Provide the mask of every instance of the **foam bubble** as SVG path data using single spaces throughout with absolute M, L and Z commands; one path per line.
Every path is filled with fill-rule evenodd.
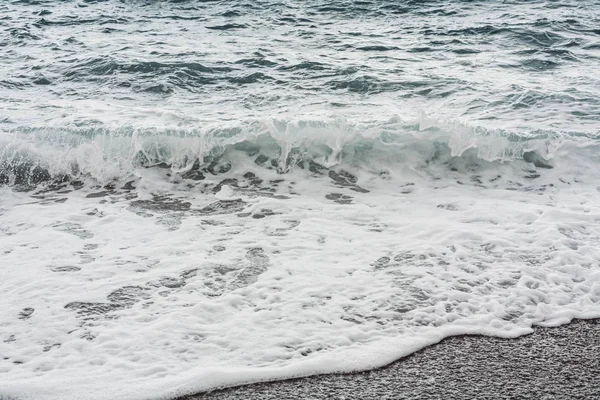
M 159 398 L 247 382 L 331 372 L 360 370 L 380 366 L 453 334 L 480 334 L 513 337 L 530 332 L 534 324 L 555 325 L 577 318 L 600 317 L 600 292 L 598 270 L 600 259 L 600 209 L 595 202 L 599 181 L 580 167 L 590 159 L 573 159 L 572 163 L 537 169 L 525 160 L 508 164 L 482 164 L 474 169 L 459 163 L 434 163 L 426 168 L 348 169 L 294 169 L 283 175 L 241 158 L 225 172 L 198 180 L 169 176 L 169 170 L 143 169 L 135 182 L 104 188 L 64 186 L 56 191 L 23 193 L 2 188 L 0 251 L 4 273 L 0 288 L 6 295 L 0 299 L 1 340 L 0 393 L 27 398 Z

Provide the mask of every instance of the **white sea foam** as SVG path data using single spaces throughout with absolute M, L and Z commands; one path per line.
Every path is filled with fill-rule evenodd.
M 513 337 L 531 332 L 533 324 L 563 324 L 574 318 L 600 317 L 600 175 L 600 98 L 598 4 L 576 2 L 449 2 L 310 2 L 60 1 L 3 1 L 0 10 L 0 397 L 47 399 L 153 399 L 248 382 L 380 366 L 448 336 L 466 333 Z
M 454 172 L 443 164 L 420 168 L 409 165 L 377 170 L 364 166 L 353 171 L 358 180 L 343 180 L 297 168 L 284 175 L 238 160 L 228 173 L 197 182 L 165 176 L 165 169 L 137 169 L 136 190 L 95 194 L 103 188 L 33 195 L 2 188 L 0 210 L 2 277 L 0 284 L 0 394 L 22 398 L 69 399 L 137 399 L 162 398 L 239 383 L 340 371 L 354 371 L 380 366 L 448 336 L 469 333 L 513 337 L 530 332 L 533 324 L 560 324 L 575 318 L 600 317 L 600 208 L 596 200 L 599 180 L 583 166 L 591 159 L 567 158 L 554 167 L 527 179 L 529 164 L 516 161 L 510 164 L 483 163 L 470 175 L 467 166 Z M 223 178 L 238 179 L 215 187 Z

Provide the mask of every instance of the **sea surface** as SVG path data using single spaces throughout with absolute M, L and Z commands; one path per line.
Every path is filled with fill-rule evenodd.
M 0 399 L 158 399 L 249 382 L 376 368 L 454 334 L 474 334 L 514 337 L 532 332 L 532 325 L 559 325 L 576 318 L 600 318 L 600 1 L 379 1 L 5 0 L 0 5 Z

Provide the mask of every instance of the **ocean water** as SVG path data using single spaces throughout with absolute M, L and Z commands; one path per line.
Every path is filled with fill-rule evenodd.
M 381 366 L 453 334 L 475 334 L 514 337 L 531 332 L 533 325 L 558 325 L 576 318 L 600 318 L 600 1 L 279 1 L 5 0 L 0 7 L 0 399 L 158 399 L 249 382 L 315 374 L 361 370 Z

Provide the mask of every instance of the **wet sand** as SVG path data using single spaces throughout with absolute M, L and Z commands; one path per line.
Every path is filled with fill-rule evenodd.
M 370 371 L 351 374 L 324 375 L 273 382 L 259 383 L 183 397 L 177 400 L 287 399 L 480 399 L 600 399 L 600 320 L 575 320 L 571 324 L 550 328 L 537 327 L 532 334 L 515 339 L 504 339 L 481 336 L 463 336 L 451 337 L 382 368 Z

